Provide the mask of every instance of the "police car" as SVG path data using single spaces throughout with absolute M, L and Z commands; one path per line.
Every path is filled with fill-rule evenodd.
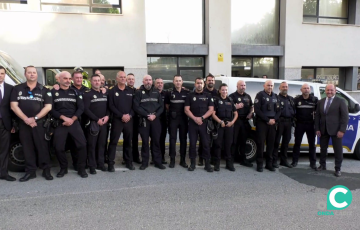
M 346 154 L 352 153 L 356 158 L 360 160 L 360 132 L 359 134 L 360 108 L 358 102 L 348 94 L 340 88 L 336 88 L 336 96 L 344 99 L 348 107 L 349 113 L 349 119 L 346 132 L 343 138 L 343 153 Z M 253 101 L 258 92 L 262 90 L 264 84 L 267 79 L 234 77 L 216 77 L 216 82 L 226 83 L 229 88 L 228 90 L 229 94 L 237 90 L 237 82 L 242 79 L 246 84 L 246 92 L 250 95 Z M 289 84 L 288 95 L 295 97 L 301 94 L 301 86 L 305 83 L 309 84 L 312 94 L 318 98 L 319 100 L 326 97 L 325 90 L 326 84 L 315 83 L 311 82 L 294 81 L 278 80 L 272 79 L 274 82 L 274 92 L 278 94 L 279 92 L 279 86 L 281 82 L 285 81 Z M 252 132 L 249 139 L 247 141 L 246 152 L 248 160 L 251 161 L 255 160 L 256 154 L 255 129 L 256 129 L 253 125 L 252 120 L 250 120 L 252 127 Z M 308 154 L 308 143 L 306 135 L 304 133 L 300 151 Z M 289 151 L 291 151 L 294 144 L 294 127 L 292 130 L 292 136 L 289 145 Z M 320 154 L 320 141 L 318 137 L 316 137 L 316 152 Z M 328 153 L 334 153 L 330 140 L 328 151 Z

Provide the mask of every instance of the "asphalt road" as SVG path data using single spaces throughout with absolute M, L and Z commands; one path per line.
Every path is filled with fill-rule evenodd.
M 236 172 L 227 171 L 223 161 L 220 172 L 207 173 L 201 166 L 193 172 L 189 172 L 177 164 L 174 169 L 161 170 L 151 167 L 141 172 L 135 163 L 136 171 L 127 171 L 121 164 L 120 152 L 117 158 L 116 173 L 98 171 L 97 175 L 91 175 L 86 179 L 80 178 L 72 169 L 63 179 L 56 178 L 52 181 L 46 181 L 41 176 L 41 170 L 37 172 L 37 178 L 25 183 L 0 181 L 0 229 L 148 229 L 315 229 L 359 229 L 360 194 L 358 189 L 352 191 L 353 201 L 347 209 L 333 212 L 334 216 L 319 216 L 317 212 L 325 210 L 328 189 L 317 187 L 316 181 L 310 186 L 300 179 L 314 173 L 308 168 L 307 158 L 302 156 L 297 176 L 286 175 L 287 169 L 280 169 L 274 173 L 266 170 L 262 173 L 255 172 L 255 168 L 246 168 L 236 164 Z M 360 174 L 360 161 L 345 157 L 342 172 Z M 323 173 L 331 182 L 339 185 L 348 178 L 336 178 L 331 176 L 333 168 L 333 156 L 327 159 L 329 173 Z M 51 172 L 55 176 L 59 169 L 55 166 Z M 23 173 L 12 173 L 15 177 L 20 178 Z M 349 179 L 360 185 L 353 177 Z M 323 178 L 318 174 L 319 182 Z M 55 157 L 52 162 L 57 165 Z

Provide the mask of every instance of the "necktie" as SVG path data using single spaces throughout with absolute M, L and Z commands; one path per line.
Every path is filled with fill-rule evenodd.
M 328 99 L 325 110 L 325 114 L 327 114 L 331 103 L 332 98 L 328 98 Z

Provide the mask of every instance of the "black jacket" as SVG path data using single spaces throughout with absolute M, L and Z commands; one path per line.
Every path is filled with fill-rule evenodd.
M 143 117 L 147 117 L 148 115 L 153 114 L 157 116 L 155 117 L 160 117 L 164 110 L 164 103 L 160 92 L 152 86 L 150 90 L 146 90 L 144 86 L 142 85 L 139 90 L 135 91 L 135 96 L 133 100 L 133 108 L 135 112 L 139 115 Z

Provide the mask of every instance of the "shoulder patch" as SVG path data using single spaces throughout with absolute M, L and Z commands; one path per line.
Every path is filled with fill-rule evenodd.
M 258 103 L 260 101 L 256 98 L 254 102 L 254 103 Z
M 82 99 L 82 95 L 79 95 L 79 98 Z
M 51 92 L 47 92 L 47 94 L 49 97 L 53 97 L 52 96 Z

